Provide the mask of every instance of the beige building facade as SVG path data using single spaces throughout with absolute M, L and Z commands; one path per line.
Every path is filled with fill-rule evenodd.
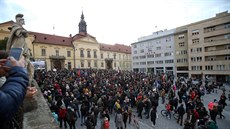
M 187 26 L 184 26 L 176 28 L 176 30 L 174 34 L 174 38 L 175 58 L 174 60 L 176 69 L 176 75 L 174 76 L 178 77 L 183 76 L 183 77 L 187 77 L 189 76 L 188 55 L 188 41 Z
M 204 80 L 204 77 L 210 77 L 217 81 L 223 81 L 230 80 L 230 15 L 227 11 L 222 13 L 216 14 L 216 16 L 212 18 L 201 21 L 188 25 L 188 48 L 189 72 L 189 76 L 194 77 L 202 77 Z
M 29 36 L 25 38 L 31 53 L 31 59 L 34 61 L 45 61 L 45 66 L 47 70 L 60 69 L 67 69 L 80 68 L 87 69 L 85 68 L 102 69 L 110 69 L 131 70 L 131 47 L 126 45 L 118 44 L 112 45 L 99 43 L 96 38 L 87 33 L 87 26 L 84 17 L 83 12 L 79 24 L 79 33 L 73 36 L 66 37 L 41 33 L 33 32 L 29 32 Z M 0 23 L 0 40 L 1 40 L 9 36 L 10 32 L 8 28 L 11 27 L 14 22 L 13 21 L 9 21 L 4 23 Z

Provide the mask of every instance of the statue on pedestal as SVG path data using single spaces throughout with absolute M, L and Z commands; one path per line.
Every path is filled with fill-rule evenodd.
M 25 23 L 23 16 L 23 14 L 17 14 L 15 17 L 16 21 L 13 25 L 11 29 L 10 35 L 7 42 L 6 48 L 6 52 L 9 52 L 11 48 L 23 48 L 23 56 L 25 57 L 26 63 L 26 67 L 28 71 L 29 81 L 29 85 L 30 87 L 33 79 L 34 73 L 34 68 L 29 59 L 30 59 L 30 52 L 25 39 L 28 37 L 28 32 L 27 30 L 23 28 L 23 26 Z

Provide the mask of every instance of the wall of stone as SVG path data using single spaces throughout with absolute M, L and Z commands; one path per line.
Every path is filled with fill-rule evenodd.
M 41 91 L 38 86 L 36 86 L 38 90 L 37 94 L 32 98 L 27 98 L 24 100 L 24 104 L 23 104 L 25 112 L 24 115 L 23 129 L 60 129 L 58 125 L 55 121 L 50 109 L 49 108 L 47 103 L 44 97 L 43 96 Z

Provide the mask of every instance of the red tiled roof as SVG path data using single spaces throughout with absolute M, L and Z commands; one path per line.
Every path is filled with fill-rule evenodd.
M 121 44 L 110 45 L 108 44 L 100 44 L 100 50 L 107 51 L 119 52 L 122 53 L 131 54 L 131 48 L 132 47 L 128 46 Z
M 50 44 L 55 45 L 71 46 L 72 48 L 72 38 L 68 37 L 59 36 L 47 34 L 35 32 L 28 32 L 31 34 L 35 36 L 35 42 Z
M 11 20 L 6 22 L 0 23 L 0 25 L 8 24 L 12 24 L 13 26 L 14 21 Z

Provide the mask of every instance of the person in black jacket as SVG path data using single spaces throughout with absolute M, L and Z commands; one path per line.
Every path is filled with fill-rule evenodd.
M 142 119 L 142 113 L 144 106 L 144 102 L 143 104 L 142 100 L 139 100 L 137 104 L 137 108 L 138 116 L 139 117 Z
M 185 113 L 185 107 L 184 109 L 183 104 L 182 104 L 178 107 L 177 111 L 179 115 L 177 122 L 178 123 L 182 126 L 183 120 L 183 116 Z
M 19 128 L 24 125 L 22 125 L 16 120 L 15 116 L 19 109 L 22 105 L 26 94 L 28 83 L 29 85 L 29 78 L 28 80 L 27 70 L 24 68 L 25 64 L 24 58 L 21 58 L 20 61 L 16 61 L 13 57 L 11 57 L 7 59 L 0 59 L 0 76 L 6 76 L 6 80 L 0 88 L 0 128 L 3 129 L 8 129 L 15 128 L 15 125 L 18 129 Z M 10 61 L 11 65 L 10 67 L 5 66 L 6 61 Z M 12 119 L 13 119 L 18 122 L 16 123 L 18 124 L 13 123 Z
M 155 106 L 152 106 L 152 109 L 150 115 L 152 123 L 152 126 L 155 126 L 156 122 L 156 113 L 157 111 Z

